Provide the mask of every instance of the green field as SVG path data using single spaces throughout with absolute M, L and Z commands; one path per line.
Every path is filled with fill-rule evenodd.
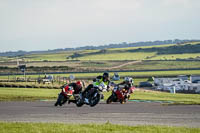
M 170 101 L 175 102 L 172 104 L 196 104 L 200 105 L 200 95 L 198 94 L 181 94 L 179 93 L 173 94 L 165 92 L 154 91 L 142 90 L 138 90 L 140 91 L 135 91 L 133 95 L 131 95 L 131 99 L 144 100 L 161 101 Z
M 4 61 L 11 61 L 16 58 L 4 57 L 0 56 L 0 60 L 1 62 Z
M 173 44 L 162 45 L 148 46 L 137 47 L 119 48 L 105 49 L 105 52 L 102 52 L 102 50 L 87 50 L 71 51 L 67 51 L 55 53 L 35 54 L 28 55 L 17 57 L 20 59 L 22 59 L 26 61 L 56 61 L 77 60 L 171 60 L 184 59 L 199 58 L 200 56 L 199 52 L 191 53 L 193 52 L 191 51 L 196 49 L 191 49 L 190 53 L 185 52 L 185 53 L 178 54 L 179 50 L 177 49 L 177 53 L 173 54 L 167 54 L 165 53 L 161 54 L 157 54 L 158 52 L 167 50 L 171 51 L 173 46 L 175 46 L 178 48 L 182 48 L 187 45 L 191 44 L 191 46 L 197 46 L 200 42 L 196 42 L 192 43 L 188 43 L 179 45 Z M 0 57 L 0 61 L 9 61 L 15 59 L 16 61 L 16 57 L 10 58 L 4 57 Z M 77 54 L 81 56 L 79 56 L 71 58 L 72 55 Z M 158 51 L 155 50 L 157 49 Z
M 178 71 L 154 71 L 138 72 L 118 72 L 118 73 L 121 77 L 125 76 L 129 76 L 134 78 L 143 77 L 147 78 L 148 77 L 161 76 L 161 77 L 165 76 L 169 76 L 186 75 L 200 75 L 200 70 L 180 70 L 182 71 L 176 70 Z M 102 73 L 73 73 L 69 74 L 52 74 L 56 79 L 57 75 L 59 77 L 68 77 L 73 74 L 74 75 L 76 79 L 83 78 L 94 78 L 100 75 L 102 75 Z M 10 80 L 14 80 L 18 77 L 24 78 L 23 77 L 23 75 L 13 75 L 11 76 L 0 76 L 0 80 L 7 80 L 9 78 Z M 27 78 L 38 78 L 39 75 L 27 75 Z M 111 78 L 114 74 L 112 71 L 110 74 L 110 76 Z M 40 75 L 40 77 L 44 77 L 44 75 Z
M 148 125 L 140 126 L 134 126 L 116 125 L 108 123 L 102 124 L 74 124 L 54 123 L 34 123 L 14 122 L 0 122 L 0 125 L 1 133 L 133 133 L 131 132 L 138 133 L 198 133 L 200 132 L 200 128 L 193 128 L 179 127 L 159 126 L 146 126 Z
M 51 99 L 56 100 L 58 93 L 62 90 L 58 89 L 49 89 L 31 88 L 2 88 L 1 86 L 0 91 L 0 101 L 30 101 L 44 99 Z M 137 100 L 145 100 L 158 101 L 156 100 L 163 101 L 172 101 L 176 104 L 200 104 L 200 95 L 198 94 L 174 94 L 163 92 L 154 91 L 144 90 L 137 90 L 132 94 L 130 99 Z M 104 92 L 104 100 L 105 100 L 111 95 L 111 91 L 109 92 Z
M 149 59 L 150 60 L 174 60 L 183 59 L 187 59 L 198 58 L 199 57 L 200 59 L 200 53 L 193 53 L 189 54 L 185 53 L 186 54 L 174 54 L 160 55 L 156 55 L 156 56 Z
M 77 67 L 81 68 L 96 69 L 102 69 L 102 68 L 106 69 L 111 67 L 116 66 L 129 62 L 130 61 L 124 60 L 126 61 L 119 61 L 111 60 L 113 61 L 104 60 L 100 61 L 102 60 L 90 60 L 86 61 L 88 60 L 82 61 L 84 60 L 80 61 L 79 66 Z
M 24 101 L 28 101 L 44 99 L 56 99 L 58 95 L 58 94 L 60 91 L 60 89 L 43 89 L 37 88 L 39 89 L 31 88 L 0 88 L 0 101 L 19 101 L 17 100 Z
M 130 76 L 134 78 L 135 77 L 143 77 L 160 76 L 169 76 L 186 75 L 196 75 L 200 74 L 200 70 L 184 70 L 178 71 L 179 70 L 175 71 L 155 71 L 139 72 L 119 72 L 117 73 L 121 76 Z M 102 75 L 102 73 L 73 73 L 74 76 L 78 78 L 85 77 L 94 77 L 94 78 L 100 75 Z M 68 77 L 72 74 L 53 74 L 55 76 Z M 27 77 L 37 78 L 39 76 L 37 75 L 27 75 Z M 9 77 L 7 76 L 0 76 L 0 79 L 6 79 Z M 112 76 L 115 74 L 112 72 L 111 71 L 110 76 Z M 16 76 L 10 76 L 10 78 L 14 77 Z M 41 77 L 45 75 L 40 75 Z M 18 76 L 20 75 L 15 75 Z M 22 75 L 21 77 L 23 77 Z
M 156 55 L 156 53 L 154 52 L 126 52 L 123 52 L 119 53 L 115 53 L 101 54 L 93 55 L 89 55 L 82 57 L 75 58 L 78 60 L 174 60 L 187 59 L 191 59 L 200 58 L 200 53 L 188 54 L 172 54 L 160 55 Z
M 200 51 L 198 50 L 200 46 L 199 43 L 192 43 L 194 44 L 169 45 L 159 46 L 135 47 L 112 49 L 108 49 L 96 51 L 92 52 L 91 50 L 90 53 L 78 53 L 74 54 L 73 58 L 80 60 L 171 60 L 190 59 L 199 59 L 200 57 L 199 55 Z
M 164 45 L 156 45 L 150 46 L 146 46 L 138 47 L 140 46 L 136 47 L 132 47 L 122 48 L 115 48 L 107 49 L 111 51 L 122 50 L 131 50 L 141 48 L 146 48 L 159 47 L 164 47 L 173 46 L 177 44 L 166 44 Z M 195 44 L 193 45 L 200 43 L 198 42 L 192 44 Z
M 155 54 L 154 52 L 150 53 L 140 52 L 135 53 L 127 52 L 123 52 L 121 53 L 112 53 L 104 54 L 90 55 L 82 57 L 77 58 L 75 59 L 82 60 L 142 60 L 150 56 L 154 56 Z
M 57 72 L 68 72 L 72 71 L 77 72 L 83 71 L 84 72 L 88 72 L 88 73 L 92 71 L 94 72 L 103 71 L 107 71 L 132 70 L 152 70 L 152 69 L 156 70 L 165 69 L 166 71 L 172 69 L 178 69 L 176 70 L 183 69 L 191 69 L 195 68 L 196 69 L 200 68 L 200 60 L 192 61 L 181 61 L 167 60 L 160 61 L 162 60 L 157 61 L 153 60 L 133 61 L 132 60 L 128 61 L 128 60 L 117 61 L 111 60 L 113 61 L 99 61 L 95 60 L 91 61 L 92 60 L 88 61 L 76 61 L 56 62 L 28 62 L 26 72 L 29 73 L 36 73 L 40 72 L 44 73 Z M 21 73 L 17 67 L 15 62 L 15 66 L 14 64 L 7 65 L 6 63 L 1 63 L 0 66 L 0 73 L 10 73 L 11 76 L 15 73 Z
M 56 53 L 42 54 L 38 54 L 26 55 L 23 57 L 25 60 L 26 61 L 46 61 L 44 60 L 49 61 L 66 61 L 66 57 L 72 54 L 72 52 L 59 52 L 61 53 Z
M 184 69 L 188 68 L 186 69 L 193 68 L 200 68 L 200 61 L 142 61 L 142 62 L 135 64 L 131 64 L 123 67 L 123 69 L 136 70 L 144 70 L 159 69 Z

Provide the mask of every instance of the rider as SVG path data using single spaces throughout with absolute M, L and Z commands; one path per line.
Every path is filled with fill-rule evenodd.
M 68 89 L 69 87 L 74 90 L 74 94 L 79 94 L 82 90 L 82 85 L 81 81 L 77 81 L 75 84 L 74 82 L 66 85 L 62 86 L 63 88 Z
M 133 79 L 130 77 L 125 77 L 123 82 L 122 82 L 117 85 L 123 85 L 123 89 L 125 90 L 126 94 L 125 96 L 128 98 L 131 96 L 129 94 L 133 92 L 132 88 L 133 89 L 134 88 L 133 83 Z M 118 96 L 120 96 L 117 98 L 121 99 L 125 98 L 124 97 L 120 92 L 121 91 L 117 91 L 116 93 L 120 93 Z
M 95 77 L 97 78 L 92 81 L 94 82 L 93 85 L 96 86 L 100 86 L 98 85 L 103 84 L 107 86 L 106 90 L 107 89 L 108 91 L 109 87 L 109 83 L 110 83 L 109 77 L 109 73 L 106 72 L 102 74 L 104 75 L 102 76 Z
M 106 88 L 108 91 L 109 87 L 109 83 L 110 83 L 109 77 L 109 73 L 105 72 L 104 71 L 103 76 L 97 76 L 96 79 L 93 80 L 93 84 L 91 84 L 82 92 L 82 96 L 86 97 L 85 96 L 85 93 L 91 89 L 92 88 L 96 86 L 98 86 L 102 84 L 106 85 L 108 87 Z
M 65 90 L 66 89 L 70 88 L 74 90 L 73 95 L 75 94 L 79 94 L 82 90 L 83 87 L 81 86 L 83 86 L 81 81 L 77 81 L 76 83 L 71 83 L 65 86 Z M 74 100 L 70 100 L 69 99 L 68 104 L 70 104 L 70 102 L 74 102 Z
M 56 103 L 55 104 L 56 107 L 58 105 L 63 106 L 61 105 L 68 101 L 68 103 L 73 102 L 74 102 L 74 100 L 70 100 L 70 99 L 62 101 L 62 102 L 61 104 L 61 100 L 58 100 L 63 98 L 64 97 L 62 96 L 67 97 L 67 94 L 70 93 L 70 95 L 79 94 L 82 90 L 82 85 L 81 81 L 77 81 L 76 83 L 65 84 L 62 86 L 61 87 L 62 91 L 59 95 Z
M 125 77 L 123 82 L 122 82 L 117 85 L 124 85 L 124 89 L 127 90 L 128 90 L 132 87 L 134 83 L 133 84 L 133 79 L 130 77 Z

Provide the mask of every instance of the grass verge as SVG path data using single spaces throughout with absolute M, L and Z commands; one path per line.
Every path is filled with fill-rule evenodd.
M 178 75 L 200 75 L 200 70 L 178 70 L 176 71 L 152 71 L 136 72 L 118 72 L 118 73 L 121 77 L 124 76 L 129 76 L 135 78 L 144 77 L 148 78 L 146 77 L 154 77 L 152 76 L 159 77 L 170 76 L 174 76 L 176 77 Z M 100 75 L 102 75 L 102 73 L 72 73 L 74 74 L 70 73 L 72 74 L 52 74 L 55 78 L 56 76 L 65 77 L 69 77 L 70 75 L 74 75 L 76 79 L 83 78 L 94 78 Z M 13 75 L 9 77 L 11 81 L 12 80 L 13 80 L 17 78 L 17 77 L 20 78 L 20 77 L 23 78 L 23 76 L 21 75 L 14 75 L 13 77 Z M 8 76 L 0 76 L 0 80 L 8 80 Z M 38 78 L 38 75 L 27 75 L 27 77 L 32 78 Z M 110 72 L 110 76 L 111 78 L 114 74 L 114 72 Z M 43 77 L 46 75 L 41 75 L 39 76 Z
M 30 101 L 42 99 L 56 99 L 58 95 L 58 94 L 60 91 L 60 89 L 49 89 L 33 88 L 0 88 L 0 101 Z
M 153 133 L 198 133 L 200 132 L 200 128 L 195 128 L 179 127 L 159 126 L 146 126 L 148 125 L 140 126 L 132 126 L 118 125 L 110 124 L 109 122 L 104 124 L 72 124 L 52 123 L 31 123 L 11 122 L 0 122 L 0 125 L 1 133 L 28 133 L 26 132 L 33 133 L 68 133 L 66 132 L 73 133 L 121 133 L 128 133 L 132 132 L 137 133 L 146 133 L 144 132 Z
M 57 95 L 60 91 L 60 89 L 49 89 L 31 88 L 0 88 L 0 101 L 32 101 L 42 99 L 52 99 L 56 100 L 56 99 L 58 95 Z M 196 104 L 200 105 L 200 95 L 198 94 L 174 94 L 163 92 L 153 91 L 141 90 L 137 90 L 131 95 L 131 99 L 137 100 L 141 100 L 162 101 L 172 101 L 176 104 Z M 104 95 L 104 100 L 105 100 L 111 95 L 111 91 L 109 92 L 105 92 Z
M 131 95 L 131 99 L 144 100 L 161 101 L 172 101 L 174 105 L 175 104 L 187 104 L 191 105 L 193 104 L 200 105 L 200 94 L 184 94 L 178 93 L 174 94 L 165 92 L 154 91 L 142 90 L 138 90 L 140 91 L 135 91 L 133 95 Z

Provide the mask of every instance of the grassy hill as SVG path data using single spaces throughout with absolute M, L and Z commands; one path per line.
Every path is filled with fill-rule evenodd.
M 165 69 L 169 70 L 174 69 L 179 69 L 183 70 L 188 69 L 198 70 L 195 68 L 200 68 L 200 42 L 194 42 L 196 43 L 176 44 L 172 44 L 149 46 L 138 47 L 120 48 L 115 48 L 99 50 L 89 50 L 69 51 L 65 51 L 58 53 L 32 54 L 23 56 L 13 57 L 0 57 L 0 73 L 18 73 L 21 71 L 17 67 L 16 59 L 21 60 L 21 64 L 25 63 L 27 67 L 26 72 L 31 73 L 36 73 L 40 72 L 44 73 L 53 72 L 85 71 L 95 71 L 102 70 L 100 71 L 115 70 L 138 70 Z
M 33 54 L 21 56 L 18 57 L 18 59 L 22 59 L 25 61 L 41 61 L 45 62 L 50 61 L 57 61 L 78 60 L 170 60 L 191 59 L 200 59 L 200 42 L 194 42 L 196 43 L 176 44 L 157 45 L 153 46 L 134 47 L 124 48 L 115 48 L 99 50 L 87 50 L 69 51 L 65 51 L 57 53 Z M 17 59 L 14 57 L 0 57 L 0 61 L 12 61 Z
M 90 53 L 86 53 L 76 52 L 71 55 L 67 57 L 68 59 L 87 60 L 171 60 L 190 59 L 200 59 L 200 43 L 195 43 L 197 44 L 180 44 L 176 45 L 172 44 L 173 45 L 158 46 L 140 47 L 116 49 L 108 49 L 96 51 L 91 51 Z

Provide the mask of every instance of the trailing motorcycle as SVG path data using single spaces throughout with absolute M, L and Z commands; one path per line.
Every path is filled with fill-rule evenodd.
M 102 85 L 97 86 L 93 86 L 91 89 L 86 92 L 84 96 L 83 96 L 82 92 L 79 96 L 78 98 L 77 96 L 76 103 L 77 107 L 80 107 L 84 105 L 85 104 L 90 106 L 93 107 L 98 104 L 101 99 L 103 99 L 104 95 L 103 97 L 102 91 L 104 91 L 107 86 L 100 84 Z
M 128 101 L 130 97 L 130 93 L 132 93 L 135 88 L 136 87 L 132 87 L 128 90 L 124 89 L 124 86 L 122 85 L 115 85 L 114 90 L 113 88 L 112 93 L 108 98 L 106 102 L 108 104 L 109 104 L 113 102 L 121 102 L 119 103 L 123 104 Z

